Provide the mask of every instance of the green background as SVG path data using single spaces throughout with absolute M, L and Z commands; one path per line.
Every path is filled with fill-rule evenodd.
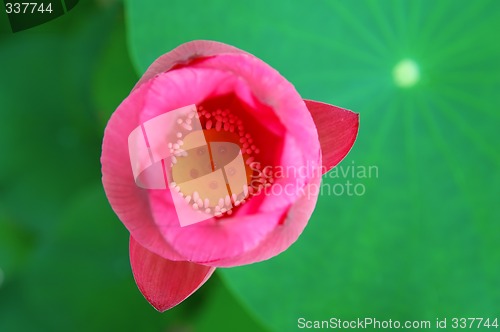
M 298 317 L 319 321 L 335 317 L 345 320 L 368 317 L 405 321 L 460 317 L 500 317 L 500 152 L 498 142 L 500 81 L 500 1 L 210 1 L 99 1 L 82 1 L 69 14 L 40 26 L 13 35 L 4 12 L 0 12 L 0 331 L 296 331 Z M 361 124 L 358 141 L 340 167 L 377 168 L 379 175 L 324 177 L 324 183 L 337 191 L 349 182 L 365 190 L 361 196 L 324 192 L 304 234 L 288 251 L 268 261 L 243 267 L 218 270 L 205 286 L 176 308 L 159 315 L 144 299 L 133 282 L 128 260 L 128 234 L 109 207 L 100 182 L 100 148 L 105 122 L 154 58 L 191 39 L 212 39 L 228 43 L 250 52 L 272 65 L 294 84 L 303 97 L 332 103 L 360 113 Z M 394 79 L 394 67 L 406 58 L 417 64 L 419 76 L 414 86 L 400 87 Z

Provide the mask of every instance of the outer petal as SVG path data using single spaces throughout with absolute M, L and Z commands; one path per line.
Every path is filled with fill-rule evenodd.
M 308 100 L 304 100 L 311 114 L 316 125 L 321 146 L 324 169 L 325 173 L 335 166 L 345 157 L 352 147 L 356 139 L 359 125 L 359 114 L 325 103 Z
M 138 110 L 144 107 L 147 101 L 146 94 L 133 93 L 128 99 L 119 106 L 109 121 L 104 134 L 101 159 L 102 169 L 102 181 L 109 202 L 115 212 L 128 229 L 143 245 L 150 249 L 155 248 L 156 253 L 173 260 L 184 260 L 186 259 L 173 250 L 161 235 L 153 218 L 149 203 L 148 193 L 137 186 L 133 178 L 128 149 L 128 134 L 140 123 Z M 146 90 L 151 83 L 147 82 L 144 86 Z
M 216 268 L 200 265 L 185 261 L 171 261 L 163 258 L 149 251 L 140 245 L 130 236 L 130 257 L 131 265 L 134 277 L 140 291 L 151 305 L 161 312 L 170 309 L 183 301 L 204 284 L 213 273 Z
M 177 65 L 186 65 L 190 62 L 198 59 L 224 53 L 244 53 L 249 54 L 244 51 L 223 43 L 213 41 L 201 40 L 196 40 L 194 41 L 188 42 L 181 45 L 169 52 L 161 56 L 153 62 L 135 86 L 136 87 L 160 73 L 168 71 Z

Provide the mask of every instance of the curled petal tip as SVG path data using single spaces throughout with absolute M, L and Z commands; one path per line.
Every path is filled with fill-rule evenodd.
M 133 275 L 139 289 L 148 302 L 159 312 L 163 312 L 174 307 L 183 301 L 203 285 L 214 272 L 215 268 L 184 261 L 172 261 L 161 257 L 151 252 L 143 247 L 130 236 L 130 258 Z

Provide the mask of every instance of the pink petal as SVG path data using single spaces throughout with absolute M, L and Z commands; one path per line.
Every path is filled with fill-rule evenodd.
M 171 261 L 163 258 L 149 251 L 140 245 L 130 236 L 130 257 L 131 265 L 134 277 L 140 291 L 151 305 L 157 310 L 162 312 L 176 306 L 187 298 L 205 283 L 215 270 L 215 268 L 184 261 Z
M 181 227 L 178 222 L 162 216 L 169 212 L 170 207 L 160 203 L 165 200 L 166 192 L 156 191 L 151 195 L 151 207 L 156 220 L 164 224 L 160 229 L 164 238 L 187 260 L 203 264 L 212 265 L 211 262 L 238 256 L 258 246 L 277 225 L 281 217 L 288 208 L 262 213 L 252 213 L 246 214 L 243 210 L 239 210 L 230 217 L 220 219 L 214 218 L 192 225 Z M 255 197 L 247 203 L 242 208 L 249 204 Z
M 284 217 L 284 221 L 279 225 L 255 248 L 237 257 L 219 260 L 210 264 L 217 267 L 228 267 L 244 265 L 265 260 L 273 257 L 288 249 L 298 238 L 307 224 L 314 210 L 317 200 L 321 182 L 321 176 L 314 177 L 304 190 L 304 193 L 297 201 L 287 212 Z
M 242 50 L 226 44 L 214 41 L 200 40 L 197 40 L 188 42 L 181 45 L 169 52 L 161 56 L 153 62 L 135 86 L 136 89 L 141 84 L 158 74 L 169 70 L 178 65 L 186 65 L 197 59 L 224 53 L 247 53 Z
M 319 137 L 322 152 L 323 164 L 327 171 L 336 166 L 348 153 L 352 147 L 356 139 L 359 126 L 359 114 L 354 112 L 321 102 L 308 100 L 304 100 L 315 122 Z

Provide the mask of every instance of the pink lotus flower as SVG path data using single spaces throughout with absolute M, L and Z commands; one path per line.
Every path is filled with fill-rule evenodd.
M 180 303 L 201 286 L 218 267 L 227 267 L 253 263 L 268 259 L 282 252 L 295 242 L 308 222 L 317 200 L 322 174 L 338 164 L 353 146 L 358 130 L 358 114 L 327 104 L 302 99 L 293 86 L 275 70 L 254 56 L 228 45 L 210 41 L 193 41 L 180 46 L 156 60 L 111 117 L 105 131 L 101 158 L 104 188 L 112 208 L 130 232 L 130 259 L 135 280 L 144 297 L 159 311 L 164 311 Z

